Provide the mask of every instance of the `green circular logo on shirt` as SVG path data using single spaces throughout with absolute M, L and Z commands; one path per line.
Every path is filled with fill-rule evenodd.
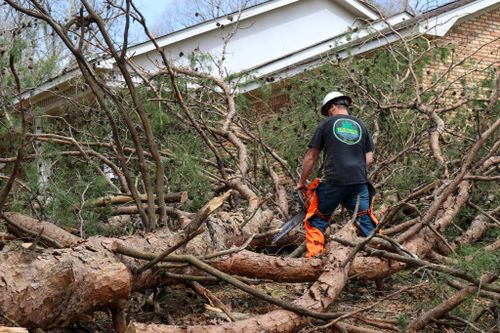
M 352 145 L 356 144 L 361 140 L 362 136 L 362 131 L 361 127 L 358 122 L 347 118 L 340 118 L 335 121 L 333 125 L 333 132 L 335 137 L 340 141 L 348 145 Z

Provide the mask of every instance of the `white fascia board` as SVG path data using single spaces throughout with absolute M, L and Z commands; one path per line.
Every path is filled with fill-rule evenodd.
M 167 35 L 156 39 L 157 42 L 160 48 L 169 45 L 213 30 L 220 29 L 216 24 L 219 23 L 225 26 L 237 23 L 233 20 L 233 22 L 226 17 L 220 17 L 220 18 L 208 21 Z M 242 11 L 239 19 L 239 23 L 244 20 L 281 7 L 297 2 L 302 0 L 275 0 Z M 146 40 L 146 42 L 130 48 L 127 53 L 127 57 L 131 57 L 145 53 L 156 49 L 152 42 Z
M 49 91 L 55 87 L 72 79 L 76 77 L 81 75 L 80 69 L 74 69 L 64 74 L 57 77 L 35 88 L 28 91 L 24 92 L 17 97 L 17 98 L 12 101 L 17 104 L 21 100 L 25 100 L 33 97 L 41 93 Z
M 441 37 L 446 35 L 448 31 L 452 28 L 459 19 L 471 15 L 491 6 L 500 5 L 499 0 L 481 0 L 474 2 L 472 2 L 463 6 L 437 16 L 431 17 L 420 22 L 420 32 L 429 35 L 439 36 Z
M 376 20 L 380 18 L 374 11 L 370 9 L 365 5 L 356 0 L 343 0 L 344 2 L 358 11 L 367 17 L 372 20 Z

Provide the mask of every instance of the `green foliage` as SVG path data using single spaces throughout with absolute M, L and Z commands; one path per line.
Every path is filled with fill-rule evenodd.
M 484 272 L 490 272 L 496 275 L 500 270 L 500 259 L 497 254 L 493 251 L 484 251 L 484 244 L 479 245 L 472 245 L 464 246 L 460 247 L 456 258 L 459 262 L 457 267 L 463 270 L 465 270 L 478 279 L 479 279 Z
M 77 211 L 83 200 L 87 200 L 105 195 L 110 192 L 109 185 L 103 177 L 95 175 L 95 170 L 86 167 L 73 158 L 61 157 L 54 154 L 53 147 L 47 147 L 46 153 L 54 157 L 44 162 L 51 163 L 54 171 L 50 176 L 47 183 L 40 183 L 39 170 L 35 163 L 28 163 L 24 165 L 25 180 L 32 190 L 32 193 L 22 192 L 20 197 L 13 201 L 10 206 L 11 210 L 23 212 L 29 214 L 31 205 L 37 203 L 41 204 L 41 218 L 48 220 L 58 225 L 79 228 L 80 224 Z M 101 219 L 106 219 L 106 212 L 90 209 L 83 209 L 80 213 L 81 218 L 85 221 L 84 231 L 87 236 L 96 234 L 95 224 Z
M 25 90 L 39 85 L 48 79 L 58 71 L 58 60 L 56 56 L 51 56 L 41 59 L 34 59 L 34 55 L 29 53 L 31 47 L 24 38 L 4 39 L 0 38 L 0 68 L 2 68 L 0 75 L 0 85 L 6 88 L 16 90 L 16 84 L 13 76 L 10 71 L 9 58 L 13 56 L 15 67 L 21 82 L 21 89 Z
M 189 210 L 196 210 L 202 207 L 211 196 L 210 191 L 206 190 L 212 188 L 205 172 L 206 167 L 200 161 L 197 156 L 201 152 L 206 149 L 201 142 L 193 139 L 192 135 L 178 135 L 174 137 L 187 144 L 177 145 L 173 152 L 173 158 L 165 166 L 166 174 L 170 175 L 169 180 L 169 184 L 172 189 L 180 191 L 183 190 L 188 191 L 189 195 L 192 200 L 186 204 L 185 208 Z M 189 138 L 183 140 L 183 138 Z
M 450 49 L 446 47 L 436 47 L 432 49 L 432 57 L 434 62 L 438 61 L 444 64 L 450 54 Z
M 211 186 L 206 173 L 207 167 L 201 160 L 205 158 L 210 159 L 211 153 L 198 134 L 193 128 L 180 124 L 174 113 L 183 112 L 175 106 L 170 110 L 166 110 L 163 104 L 156 102 L 148 102 L 144 105 L 150 118 L 152 130 L 157 142 L 160 150 L 164 149 L 169 152 L 168 157 L 163 157 L 163 163 L 164 171 L 168 178 L 168 186 L 170 191 L 187 191 L 191 199 L 185 205 L 184 209 L 191 210 L 196 210 L 202 207 L 211 196 L 210 191 L 207 191 Z M 151 97 L 148 91 L 142 89 L 142 99 L 146 100 Z M 216 174 L 217 170 L 211 170 Z M 207 118 L 212 115 L 206 114 Z
M 396 323 L 399 329 L 404 332 L 405 331 L 407 330 L 410 319 L 411 319 L 409 314 L 403 313 L 405 314 L 401 314 L 397 319 L 397 323 Z
M 208 73 L 212 72 L 214 64 L 213 63 L 213 59 L 209 54 L 199 53 L 191 53 L 189 56 L 189 61 L 190 67 L 191 69 Z

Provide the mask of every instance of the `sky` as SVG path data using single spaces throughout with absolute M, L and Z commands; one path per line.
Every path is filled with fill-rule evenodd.
M 134 3 L 145 17 L 148 25 L 151 26 L 160 22 L 163 12 L 167 8 L 168 4 L 172 2 L 172 0 L 133 0 Z
M 165 16 L 165 11 L 170 3 L 177 0 L 132 0 L 135 5 L 144 16 L 146 20 L 147 25 L 150 30 L 156 26 L 160 23 L 163 16 Z M 143 28 L 138 24 L 131 23 L 130 31 L 131 29 L 130 38 L 130 42 L 134 44 L 142 42 L 148 39 L 144 32 Z M 187 0 L 181 0 L 184 1 L 189 1 Z

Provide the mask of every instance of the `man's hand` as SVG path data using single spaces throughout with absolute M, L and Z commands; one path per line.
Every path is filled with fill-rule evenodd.
M 295 189 L 293 190 L 297 192 L 302 191 L 307 188 L 307 184 L 305 183 L 301 183 L 299 182 L 295 188 Z
M 371 165 L 374 161 L 374 156 L 373 152 L 367 152 L 365 155 L 366 165 L 367 167 Z

